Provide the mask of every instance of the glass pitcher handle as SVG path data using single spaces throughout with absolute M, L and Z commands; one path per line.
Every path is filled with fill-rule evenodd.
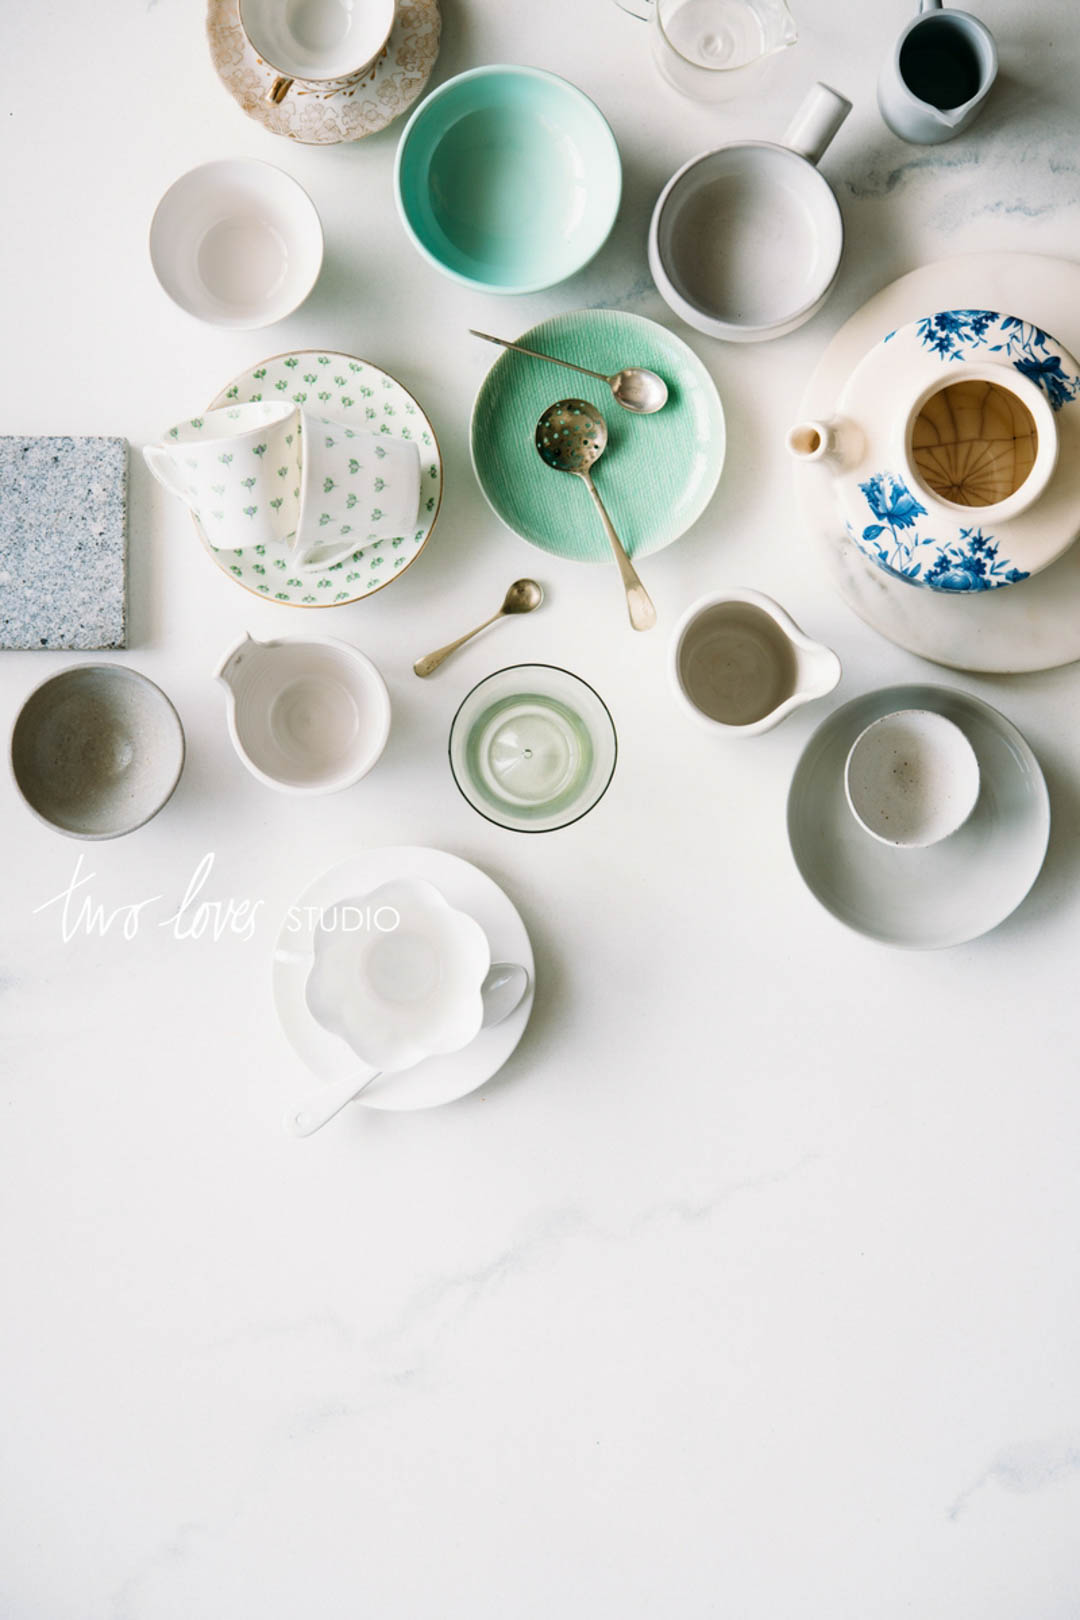
M 653 13 L 655 0 L 615 0 L 616 4 L 627 13 L 641 20 L 649 20 Z

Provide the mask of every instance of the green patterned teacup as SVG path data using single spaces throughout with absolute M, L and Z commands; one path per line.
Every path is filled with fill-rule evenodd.
M 296 533 L 300 498 L 301 422 L 297 407 L 280 402 L 255 402 L 224 407 L 172 427 L 157 444 L 144 447 L 143 455 L 152 473 L 164 487 L 184 501 L 198 518 L 212 547 L 228 549 L 287 540 Z
M 393 540 L 412 531 L 417 521 L 420 495 L 420 466 L 417 448 L 413 442 L 367 432 L 302 409 L 303 450 L 300 504 L 296 533 L 291 549 L 297 566 L 325 569 L 353 554 L 358 547 L 379 540 Z

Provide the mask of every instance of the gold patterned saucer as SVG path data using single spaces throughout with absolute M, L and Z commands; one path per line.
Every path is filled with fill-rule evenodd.
M 277 73 L 258 57 L 239 24 L 238 0 L 209 0 L 206 26 L 212 61 L 221 81 L 245 113 L 271 132 L 305 144 L 320 145 L 356 140 L 381 130 L 411 107 L 423 91 L 438 55 L 441 32 L 440 0 L 402 0 L 386 50 L 363 78 L 339 89 L 303 90 L 298 86 L 278 105 L 265 99 Z

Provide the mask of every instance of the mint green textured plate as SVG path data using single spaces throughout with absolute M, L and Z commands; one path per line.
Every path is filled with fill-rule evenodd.
M 593 470 L 594 480 L 629 555 L 642 558 L 678 539 L 704 511 L 719 481 L 725 453 L 725 418 L 715 386 L 703 363 L 678 337 L 643 317 L 619 311 L 583 310 L 554 316 L 522 334 L 517 341 L 608 375 L 634 364 L 654 370 L 669 384 L 669 401 L 659 413 L 635 417 L 616 402 L 606 384 L 507 350 L 498 358 L 480 387 L 473 410 L 470 439 L 473 464 L 483 493 L 498 517 L 516 533 L 551 554 L 579 561 L 606 561 L 612 553 L 587 492 L 579 479 L 545 466 L 534 447 L 535 426 L 544 409 L 559 399 L 578 396 L 599 407 L 609 429 L 608 447 Z

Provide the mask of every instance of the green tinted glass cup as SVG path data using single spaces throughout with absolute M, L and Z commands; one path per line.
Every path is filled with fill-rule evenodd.
M 583 680 L 553 665 L 515 665 L 496 672 L 477 685 L 462 702 L 450 729 L 449 754 L 452 773 L 462 795 L 486 819 L 514 831 L 539 832 L 564 827 L 586 814 L 603 796 L 613 776 L 617 755 L 617 737 L 611 714 L 596 692 Z

